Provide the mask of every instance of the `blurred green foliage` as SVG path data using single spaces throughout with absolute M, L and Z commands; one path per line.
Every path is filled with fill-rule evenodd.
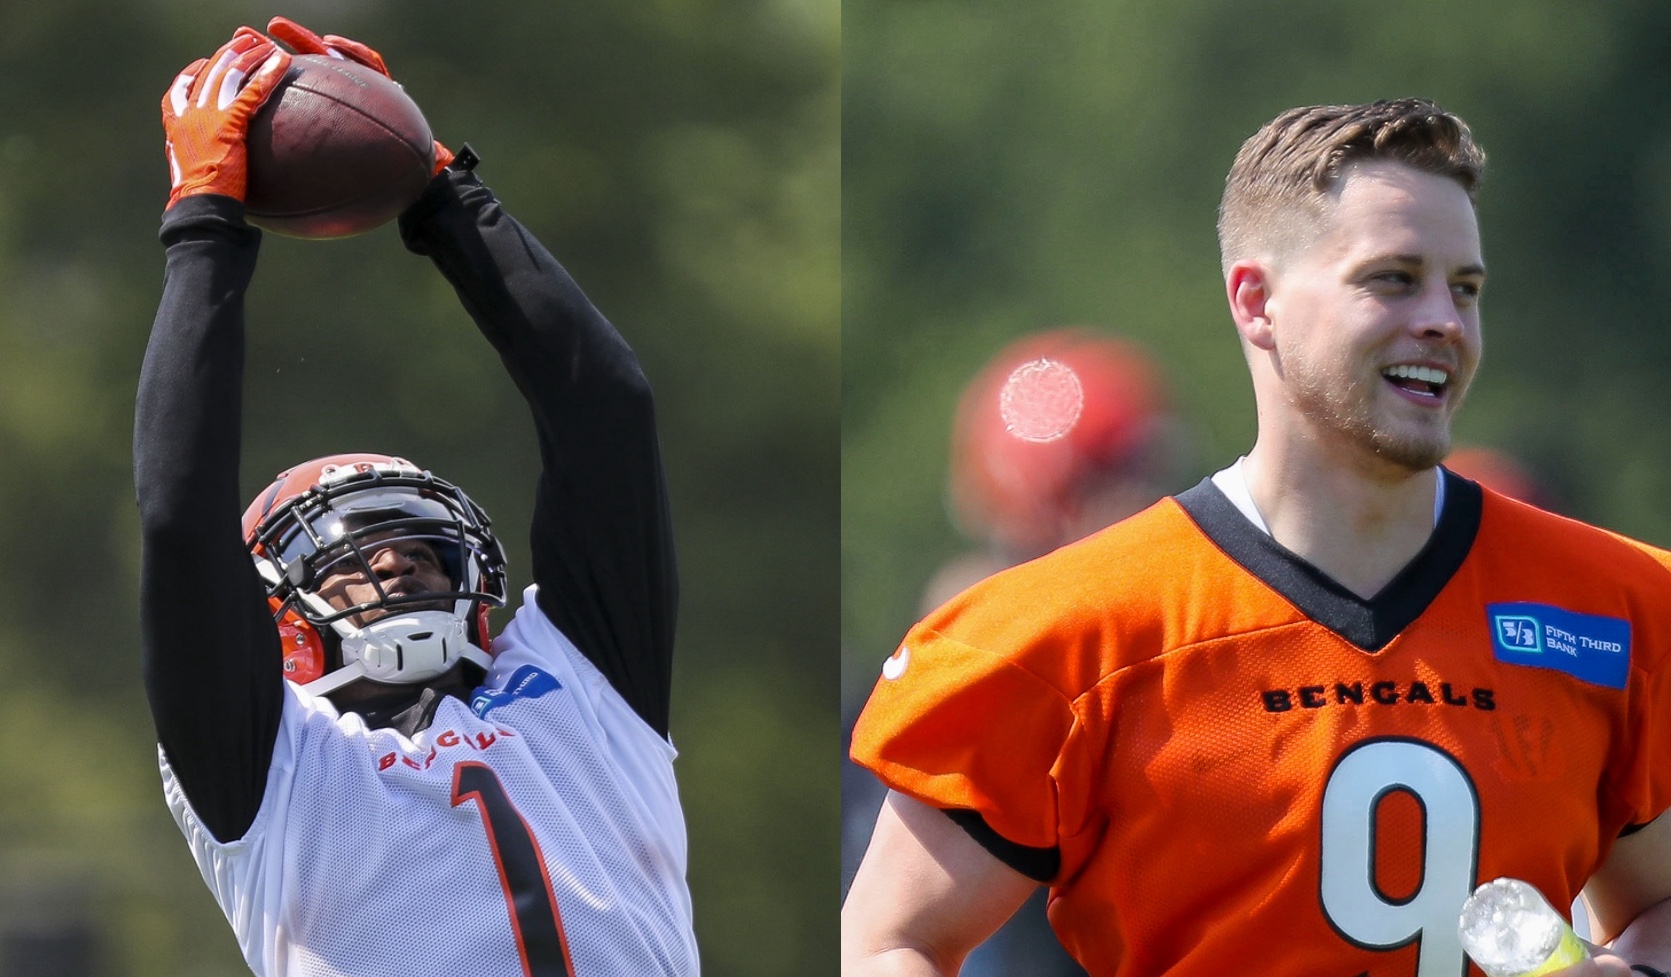
M 1360 0 L 1107 0 L 852 0 L 843 11 L 843 688 L 851 710 L 912 620 L 923 584 L 940 561 L 967 544 L 955 537 L 942 503 L 947 438 L 958 388 L 1007 340 L 1040 327 L 1090 323 L 1145 342 L 1168 372 L 1179 408 L 1195 432 L 1196 478 L 1231 461 L 1254 440 L 1251 389 L 1225 307 L 1213 225 L 1224 174 L 1241 141 L 1280 111 L 1298 105 L 1426 95 L 1467 119 L 1491 156 L 1479 210 L 1491 281 L 1484 298 L 1486 362 L 1458 426 L 1458 440 L 1507 448 L 1548 481 L 1568 513 L 1661 544 L 1671 544 L 1671 391 L 1665 382 L 1671 355 L 1671 190 L 1671 64 L 1663 57 L 1671 6 L 1654 0 L 1585 4 L 1562 0 L 1420 0 L 1392 5 Z
M 136 652 L 137 531 L 129 462 L 134 387 L 163 269 L 155 231 L 168 186 L 157 103 L 176 71 L 248 23 L 279 13 L 377 46 L 449 146 L 469 140 L 485 159 L 478 172 L 563 262 L 639 352 L 658 395 L 684 581 L 673 721 L 691 843 L 690 876 L 706 970 L 716 974 L 834 973 L 837 789 L 828 751 L 836 736 L 837 526 L 839 10 L 834 0 L 658 0 L 613 4 L 298 0 L 284 8 L 202 0 L 65 0 L 0 5 L 0 409 L 0 666 L 12 677 L 0 690 L 0 876 L 15 900 L 68 883 L 85 888 L 109 976 L 243 974 L 238 952 L 162 803 Z M 251 494 L 287 464 L 330 452 L 365 449 L 402 454 L 465 486 L 493 516 L 511 552 L 514 587 L 526 584 L 526 531 L 537 461 L 525 407 L 441 278 L 385 228 L 349 242 L 303 243 L 268 235 L 251 297 L 243 483 Z

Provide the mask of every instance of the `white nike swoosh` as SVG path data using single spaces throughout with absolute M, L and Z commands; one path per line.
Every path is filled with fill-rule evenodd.
M 894 655 L 884 661 L 882 669 L 883 677 L 891 681 L 900 678 L 904 673 L 909 663 L 910 655 L 910 649 L 902 645 Z

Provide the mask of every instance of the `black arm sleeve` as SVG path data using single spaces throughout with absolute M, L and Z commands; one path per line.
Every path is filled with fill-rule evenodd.
M 260 233 L 244 224 L 240 202 L 205 194 L 183 200 L 165 214 L 161 237 L 167 249 L 166 280 L 139 381 L 134 444 L 135 478 L 142 528 L 141 617 L 144 679 L 159 741 L 182 788 L 206 828 L 223 843 L 243 836 L 259 809 L 282 707 L 282 662 L 277 635 L 258 576 L 241 537 L 241 501 L 238 483 L 244 333 L 243 298 L 255 266 Z
M 532 570 L 541 609 L 607 677 L 634 709 L 664 737 L 667 733 L 677 582 L 669 510 L 649 387 L 633 352 L 557 261 L 469 172 L 447 171 L 400 220 L 406 247 L 433 260 L 500 357 L 533 413 L 542 464 L 531 531 Z

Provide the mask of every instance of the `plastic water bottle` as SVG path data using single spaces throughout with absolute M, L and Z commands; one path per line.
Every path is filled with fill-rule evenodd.
M 1465 951 L 1488 977 L 1538 977 L 1589 959 L 1588 950 L 1563 917 L 1547 901 L 1535 887 L 1518 879 L 1500 878 L 1480 886 L 1465 903 L 1459 918 L 1459 936 Z

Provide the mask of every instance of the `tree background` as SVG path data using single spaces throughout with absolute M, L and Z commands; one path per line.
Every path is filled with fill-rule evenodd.
M 673 725 L 691 846 L 690 877 L 706 971 L 716 974 L 834 973 L 837 786 L 829 758 L 836 727 L 839 13 L 835 0 L 666 0 L 603 4 L 414 0 L 299 0 L 282 7 L 202 0 L 68 0 L 0 5 L 0 362 L 0 692 L 0 977 L 73 972 L 113 977 L 204 977 L 248 973 L 163 804 L 137 656 L 137 524 L 130 470 L 132 407 L 139 364 L 161 285 L 162 251 L 154 237 L 168 182 L 157 103 L 178 69 L 217 48 L 241 22 L 261 26 L 275 12 L 376 46 L 449 146 L 469 141 L 485 159 L 477 172 L 569 268 L 640 354 L 658 397 L 683 579 Z M 351 241 L 312 243 L 267 236 L 251 297 L 243 481 L 250 496 L 289 463 L 331 452 L 368 449 L 404 455 L 462 485 L 492 514 L 511 555 L 514 591 L 527 583 L 526 533 L 537 461 L 525 406 L 441 278 L 387 227 Z M 434 918 L 401 924 L 447 926 L 443 899 Z
M 1225 305 L 1214 229 L 1223 177 L 1241 141 L 1288 106 L 1420 95 L 1466 118 L 1491 157 L 1478 205 L 1490 279 L 1483 302 L 1487 355 L 1457 428 L 1458 441 L 1498 446 L 1520 457 L 1551 487 L 1567 513 L 1662 545 L 1671 544 L 1671 393 L 1665 382 L 1671 347 L 1666 314 L 1671 289 L 1671 71 L 1660 43 L 1671 30 L 1671 6 L 1644 0 L 1592 5 L 1564 0 L 1419 0 L 1391 7 L 1366 0 L 1120 0 L 1091 4 L 1054 0 L 850 0 L 844 8 L 843 109 L 842 545 L 844 705 L 854 711 L 913 618 L 919 592 L 935 566 L 963 546 L 945 513 L 946 446 L 958 389 L 1007 340 L 1042 327 L 1085 323 L 1142 341 L 1166 370 L 1178 407 L 1194 430 L 1195 480 L 1235 459 L 1254 439 L 1251 389 Z
M 1499 447 L 1526 464 L 1564 513 L 1664 546 L 1671 545 L 1671 370 L 1671 64 L 1664 56 L 1671 6 L 1652 0 L 1420 0 L 1390 5 L 1369 0 L 1029 0 L 848 0 L 843 10 L 842 713 L 849 725 L 907 628 L 934 569 L 972 545 L 954 530 L 946 502 L 947 446 L 959 390 L 1006 342 L 1041 328 L 1082 324 L 1133 337 L 1155 355 L 1192 436 L 1192 459 L 1175 492 L 1245 453 L 1255 437 L 1252 391 L 1225 303 L 1214 225 L 1225 174 L 1241 142 L 1284 108 L 1424 95 L 1466 118 L 1491 157 L 1478 205 L 1489 280 L 1482 303 L 1486 356 L 1456 430 L 1458 442 Z M 868 773 L 844 766 L 843 884 L 859 863 L 880 798 Z

